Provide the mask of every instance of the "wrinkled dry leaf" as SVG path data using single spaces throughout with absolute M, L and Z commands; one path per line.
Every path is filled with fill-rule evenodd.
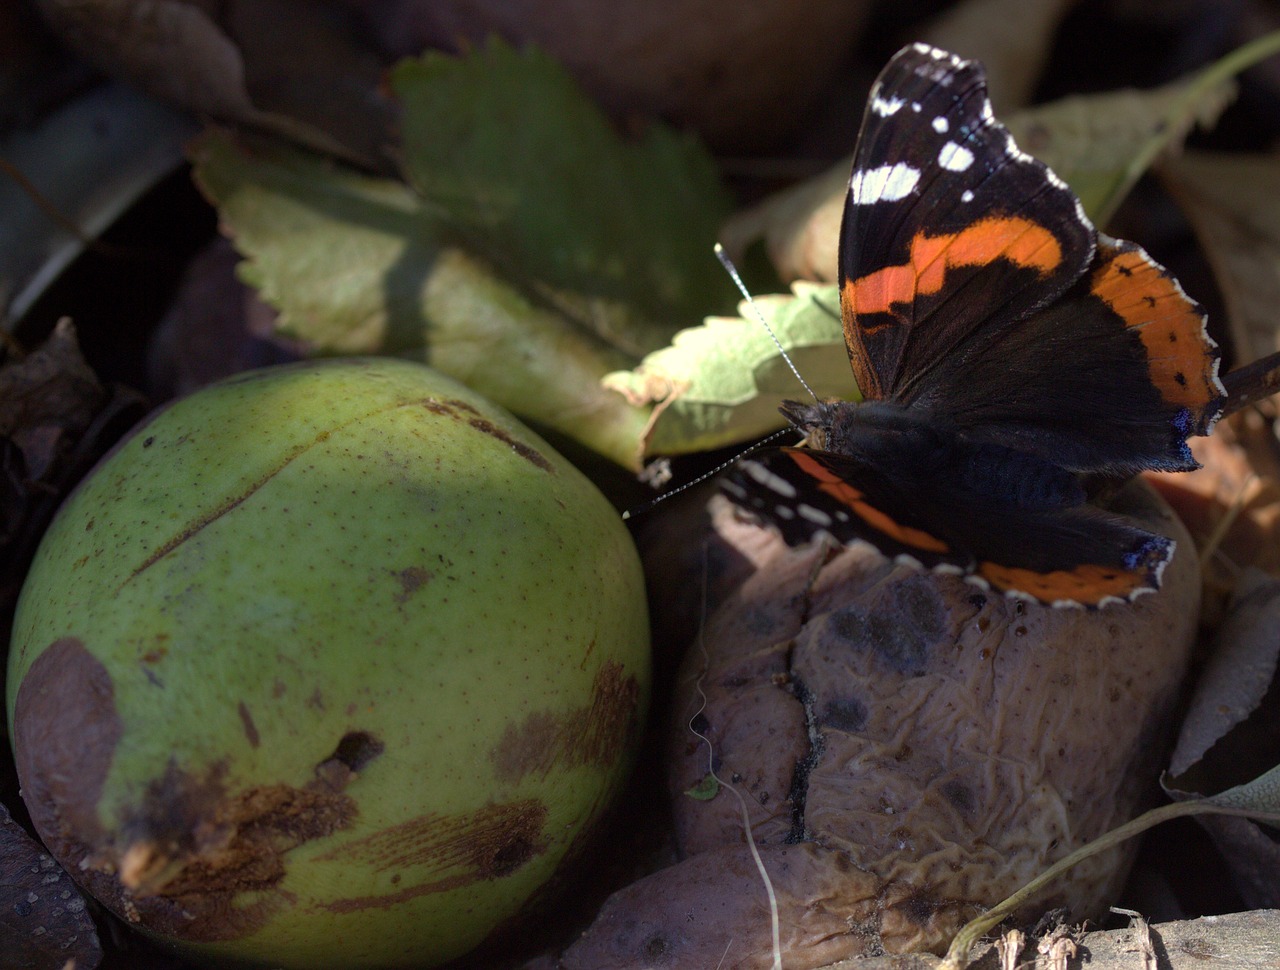
M 1280 647 L 1280 579 L 1252 569 L 1243 576 L 1215 639 L 1215 646 L 1197 684 L 1163 783 L 1168 793 L 1180 799 L 1226 792 L 1215 800 L 1275 811 L 1280 802 L 1269 779 L 1280 764 L 1280 688 L 1276 676 Z M 1196 818 L 1209 833 L 1227 863 L 1234 885 L 1248 905 L 1259 908 L 1280 906 L 1280 842 L 1273 831 L 1248 818 L 1201 815 Z
M 1211 749 L 1231 731 L 1256 714 L 1275 677 L 1280 650 L 1280 580 L 1257 570 L 1249 570 L 1244 574 L 1232 600 L 1226 619 L 1217 632 L 1214 650 L 1199 679 L 1170 762 L 1169 773 L 1177 779 L 1203 759 L 1212 755 Z M 1275 751 L 1275 763 L 1280 764 L 1280 751 Z M 1234 784 L 1244 779 L 1236 777 L 1228 782 Z M 1233 772 L 1241 766 L 1229 765 Z
M 0 369 L 0 628 L 6 621 L 25 576 L 26 569 L 47 524 L 67 492 L 84 475 L 100 455 L 144 412 L 143 402 L 137 395 L 119 388 L 103 388 L 81 357 L 73 328 L 64 320 L 44 345 L 24 357 L 6 362 Z
M 5 808 L 0 805 L 0 964 L 11 970 L 93 970 L 102 960 L 102 951 L 95 926 L 88 912 L 85 897 L 70 877 L 43 848 L 14 822 Z
M 1211 437 L 1190 439 L 1191 451 L 1203 467 L 1190 473 L 1152 473 L 1147 476 L 1167 500 L 1194 537 L 1205 559 L 1205 623 L 1213 624 L 1219 618 L 1242 570 L 1249 566 L 1280 576 L 1280 461 L 1272 419 L 1260 410 L 1248 410 L 1219 423 Z
M 1280 155 L 1229 155 L 1198 152 L 1165 161 L 1158 170 L 1162 180 L 1194 227 L 1223 296 L 1235 357 L 1241 364 L 1280 350 L 1280 230 Z
M 390 107 L 378 88 L 382 64 L 358 45 L 355 31 L 346 29 L 319 5 L 286 0 L 243 0 L 214 4 L 164 0 L 39 0 L 39 7 L 60 37 L 89 61 L 110 74 L 128 80 L 153 96 L 196 113 L 271 131 L 316 150 L 375 168 L 388 168 Z

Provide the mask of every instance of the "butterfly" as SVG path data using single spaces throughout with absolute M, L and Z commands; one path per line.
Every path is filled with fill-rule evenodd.
M 1176 544 L 1088 501 L 1090 482 L 1123 479 L 1145 470 L 1184 471 L 1198 467 L 1186 439 L 1208 433 L 1224 408 L 1218 348 L 1206 331 L 1204 312 L 1142 248 L 1098 232 L 1067 185 L 1042 163 L 1022 152 L 992 113 L 982 65 L 918 43 L 895 54 L 872 88 L 856 147 L 839 240 L 839 286 L 844 339 L 862 401 L 784 402 L 780 411 L 805 437 L 804 446 L 765 449 L 739 461 L 721 484 L 728 497 L 778 529 L 792 546 L 824 538 L 840 544 L 866 540 L 892 560 L 959 576 L 983 588 L 1056 606 L 1100 607 L 1156 590 Z

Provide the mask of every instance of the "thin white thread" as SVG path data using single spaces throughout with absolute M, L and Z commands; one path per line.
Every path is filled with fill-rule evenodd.
M 818 396 L 801 375 L 775 333 L 769 325 L 742 280 L 735 266 L 721 245 L 717 242 L 714 249 L 716 255 L 759 321 L 773 341 L 795 377 L 815 402 L 819 401 Z
M 694 728 L 694 721 L 706 710 L 708 699 L 701 683 L 711 663 L 704 638 L 707 615 L 707 600 L 709 548 L 704 542 L 703 551 L 701 597 L 701 619 L 697 640 L 705 663 L 695 683 L 700 703 L 698 709 L 689 717 L 688 730 L 707 747 L 707 773 L 717 784 L 726 789 L 736 798 L 740 810 L 745 838 L 754 863 L 765 889 L 769 904 L 773 963 L 770 970 L 783 970 L 780 942 L 780 925 L 776 895 L 770 878 L 759 853 L 751 829 L 749 811 L 744 797 L 737 788 L 717 775 L 714 768 L 714 751 L 711 740 Z

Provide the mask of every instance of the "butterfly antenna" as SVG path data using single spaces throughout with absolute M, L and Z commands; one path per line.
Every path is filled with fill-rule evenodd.
M 624 520 L 645 513 L 661 502 L 717 475 L 743 458 L 779 437 L 796 433 L 796 428 L 788 427 L 779 430 L 759 440 L 744 451 L 725 461 L 694 479 L 669 490 L 647 502 L 633 509 L 623 511 L 622 516 Z
M 801 375 L 774 331 L 767 321 L 742 280 L 740 275 L 732 261 L 718 241 L 714 248 L 715 254 L 760 323 L 774 342 L 788 366 L 798 381 L 815 401 L 819 400 L 817 395 Z

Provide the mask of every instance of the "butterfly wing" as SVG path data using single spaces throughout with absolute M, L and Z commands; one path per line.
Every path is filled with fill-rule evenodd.
M 1203 310 L 1183 292 L 1176 280 L 1136 245 L 1100 236 L 1096 255 L 1088 272 L 1061 299 L 1010 328 L 981 330 L 934 368 L 927 386 L 916 397 L 914 405 L 938 416 L 970 442 L 998 444 L 1030 453 L 1077 472 L 1095 472 L 1124 477 L 1146 469 L 1177 471 L 1198 467 L 1185 440 L 1190 436 L 1208 434 L 1226 399 L 1218 376 L 1219 350 L 1206 331 Z
M 732 498 L 776 528 L 790 545 L 800 545 L 825 535 L 841 545 L 860 539 L 871 543 L 889 558 L 965 577 L 979 585 L 1004 593 L 1033 598 L 1046 604 L 1096 607 L 1158 589 L 1161 573 L 1175 550 L 1172 540 L 1141 530 L 1125 519 L 1088 505 L 1038 511 L 957 499 L 944 468 L 932 477 L 896 478 L 849 457 L 805 448 L 768 450 L 738 463 L 723 486 Z
M 1087 269 L 1093 257 L 1095 232 L 1070 190 L 1041 163 L 1019 151 L 1007 131 L 993 118 L 982 66 L 920 44 L 897 53 L 873 86 L 858 140 L 840 236 L 839 268 L 844 335 L 855 376 L 864 398 L 910 401 L 936 365 L 978 329 L 1001 329 L 1059 298 Z

